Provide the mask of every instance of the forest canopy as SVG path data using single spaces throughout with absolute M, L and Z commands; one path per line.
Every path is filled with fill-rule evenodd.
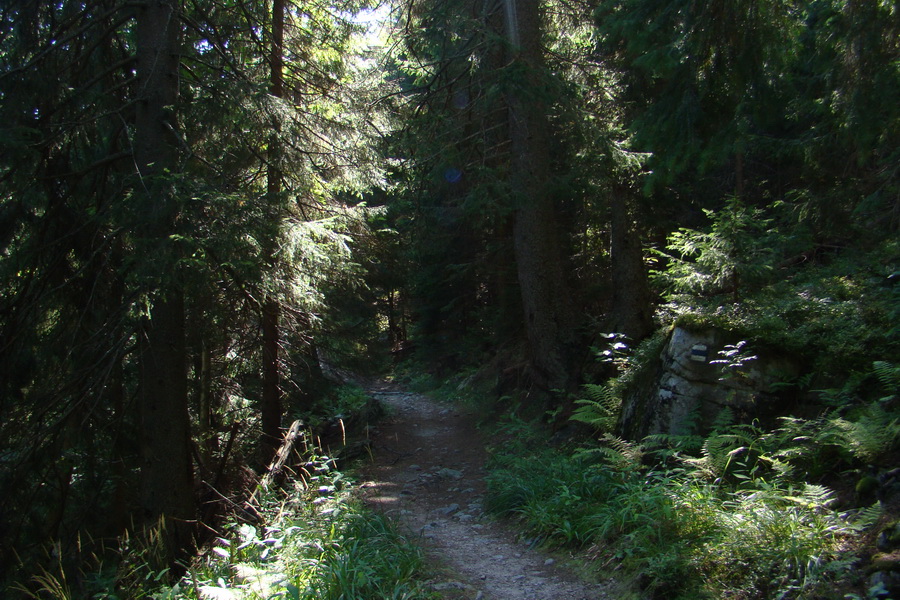
M 224 511 L 220 496 L 238 497 L 266 466 L 292 420 L 323 426 L 366 402 L 336 382 L 335 373 L 428 372 L 439 381 L 476 388 L 483 404 L 534 416 L 559 430 L 572 416 L 626 443 L 619 405 L 650 379 L 663 337 L 675 327 L 726 332 L 730 341 L 785 354 L 794 370 L 775 390 L 796 418 L 853 420 L 853 414 L 897 428 L 897 390 L 891 388 L 900 346 L 900 5 L 889 0 L 602 0 L 591 2 L 544 0 L 397 0 L 393 3 L 257 0 L 8 0 L 0 8 L 0 516 L 2 581 L 26 582 L 55 543 L 78 570 L 83 539 L 97 540 L 85 554 L 103 554 L 115 540 L 168 522 L 160 560 L 167 565 L 215 530 Z M 862 452 L 840 464 L 847 469 L 882 468 L 898 449 L 899 435 L 874 456 Z

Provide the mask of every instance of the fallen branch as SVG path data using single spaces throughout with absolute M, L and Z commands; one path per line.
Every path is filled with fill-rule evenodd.
M 265 475 L 262 479 L 257 489 L 248 501 L 251 506 L 257 504 L 256 495 L 261 490 L 267 490 L 274 484 L 279 482 L 283 478 L 285 466 L 298 440 L 303 438 L 302 423 L 300 420 L 295 420 L 285 434 L 284 439 Z

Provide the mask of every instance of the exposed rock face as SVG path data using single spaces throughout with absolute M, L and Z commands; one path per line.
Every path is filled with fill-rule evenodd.
M 738 420 L 745 421 L 779 414 L 780 399 L 771 392 L 772 384 L 783 381 L 796 374 L 797 366 L 784 357 L 749 346 L 743 347 L 741 367 L 732 366 L 739 357 L 733 357 L 731 367 L 713 362 L 724 358 L 721 354 L 740 341 L 728 332 L 712 329 L 694 331 L 679 327 L 674 327 L 660 355 L 656 371 L 647 370 L 652 375 L 639 382 L 625 399 L 619 425 L 620 434 L 629 439 L 641 439 L 648 435 L 661 433 L 678 435 L 705 431 L 725 407 L 730 408 Z

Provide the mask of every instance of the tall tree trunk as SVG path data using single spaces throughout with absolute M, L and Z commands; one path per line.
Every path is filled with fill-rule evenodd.
M 517 202 L 513 224 L 514 248 L 530 353 L 532 377 L 536 385 L 546 391 L 560 390 L 565 391 L 572 387 L 574 376 L 572 354 L 574 335 L 571 301 L 562 271 L 562 259 L 557 241 L 557 221 L 549 186 L 550 179 L 549 128 L 545 105 L 541 97 L 545 72 L 541 45 L 540 0 L 505 0 L 507 36 L 522 74 L 517 87 L 507 93 L 509 128 L 512 156 L 512 188 Z
M 611 315 L 609 326 L 617 333 L 622 333 L 634 340 L 640 340 L 652 331 L 652 317 L 651 298 L 640 238 L 635 226 L 633 215 L 633 201 L 630 190 L 623 186 L 615 186 L 611 200 L 611 230 L 610 249 L 613 293 Z
M 212 353 L 208 339 L 202 339 L 200 343 L 198 367 L 197 372 L 198 385 L 197 398 L 198 424 L 198 434 L 203 461 L 208 471 L 212 468 L 212 460 L 217 444 L 217 439 L 213 417 L 215 409 L 213 397 L 212 380 Z
M 174 542 L 180 546 L 190 542 L 190 523 L 195 515 L 195 504 L 190 442 L 190 427 L 188 411 L 188 393 L 184 331 L 184 306 L 180 290 L 162 292 L 155 301 L 149 318 L 144 322 L 143 345 L 141 353 L 141 431 L 142 435 L 141 496 L 145 516 L 151 520 L 164 517 L 176 538 Z
M 112 452 L 112 474 L 114 485 L 110 511 L 109 524 L 111 528 L 110 534 L 117 536 L 123 533 L 128 527 L 128 465 L 126 461 L 126 427 L 127 422 L 123 365 L 124 357 L 121 353 L 117 352 L 111 372 L 109 390 L 111 404 L 113 409 L 115 429 Z
M 262 444 L 264 449 L 265 459 L 269 459 L 279 444 L 282 414 L 279 363 L 279 347 L 280 341 L 279 328 L 280 306 L 276 298 L 267 298 L 262 310 L 262 323 L 263 345 L 262 351 L 263 371 L 263 393 L 261 407 L 262 432 L 263 436 Z
M 262 310 L 262 324 L 263 344 L 262 353 L 263 389 L 261 407 L 263 462 L 267 463 L 281 441 L 280 431 L 282 415 L 279 362 L 280 331 L 279 326 L 281 307 L 277 298 L 267 295 Z M 273 0 L 271 19 L 271 29 L 272 43 L 270 51 L 270 92 L 273 97 L 282 98 L 284 94 L 283 63 L 283 48 L 285 0 Z M 270 140 L 267 171 L 267 197 L 272 206 L 277 207 L 280 201 L 281 187 L 280 152 L 280 133 L 276 116 Z M 274 250 L 277 240 L 269 240 L 268 260 L 270 267 L 274 268 L 275 261 Z M 280 210 L 274 211 L 276 218 L 280 218 Z
M 183 289 L 177 274 L 177 257 L 169 237 L 175 230 L 178 203 L 168 174 L 177 168 L 176 138 L 171 132 L 176 126 L 173 109 L 178 97 L 178 55 L 179 9 L 174 0 L 148 0 L 137 9 L 136 45 L 139 98 L 137 103 L 135 141 L 135 159 L 141 180 L 139 186 L 146 194 L 143 240 L 150 252 L 148 265 L 155 281 L 161 281 L 164 289 L 154 291 L 150 317 L 143 322 L 141 357 L 141 500 L 145 518 L 152 522 L 163 517 L 166 521 L 170 555 L 190 542 L 191 522 L 195 516 L 188 408 Z

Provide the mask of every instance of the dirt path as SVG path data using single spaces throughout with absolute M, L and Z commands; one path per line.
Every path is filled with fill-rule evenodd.
M 365 470 L 366 481 L 362 485 L 367 502 L 419 534 L 430 561 L 440 575 L 432 587 L 447 599 L 490 600 L 593 600 L 607 597 L 605 586 L 584 583 L 552 558 L 516 539 L 508 527 L 484 515 L 482 508 L 486 454 L 482 438 L 470 418 L 455 407 L 440 404 L 422 395 L 407 393 L 387 385 L 379 385 L 369 391 L 387 407 L 389 414 L 372 434 L 374 461 Z

